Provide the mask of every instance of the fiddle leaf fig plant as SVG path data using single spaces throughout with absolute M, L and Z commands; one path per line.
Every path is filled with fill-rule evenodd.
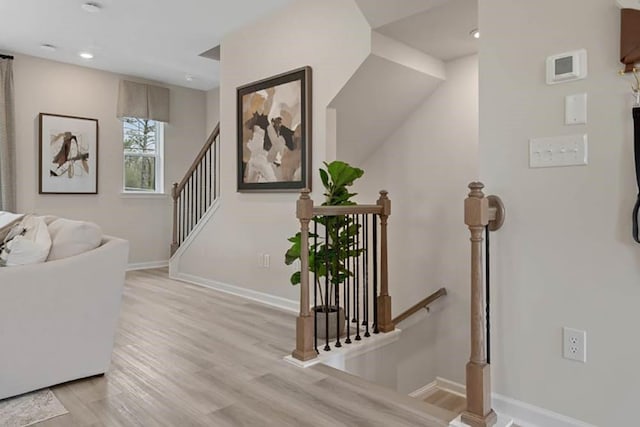
M 309 272 L 315 272 L 316 284 L 319 290 L 321 309 L 326 312 L 330 311 L 330 297 L 334 295 L 334 288 L 354 273 L 349 270 L 349 260 L 361 254 L 362 250 L 355 247 L 355 242 L 361 226 L 348 216 L 315 216 L 312 221 L 319 226 L 318 234 L 309 233 Z M 341 161 L 334 161 L 330 163 L 323 162 L 325 167 L 319 170 L 321 180 L 325 189 L 323 206 L 344 206 L 357 204 L 350 199 L 358 194 L 351 193 L 348 188 L 358 179 L 363 176 L 364 171 Z M 302 248 L 301 243 L 301 232 L 287 239 L 291 244 L 285 255 L 285 264 L 290 265 L 300 258 Z M 320 279 L 324 277 L 328 278 L 330 285 L 328 294 L 324 295 Z M 293 286 L 300 283 L 301 271 L 297 271 L 292 274 L 290 281 Z

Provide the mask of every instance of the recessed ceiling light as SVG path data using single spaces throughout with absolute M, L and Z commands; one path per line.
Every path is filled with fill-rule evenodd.
M 56 46 L 49 44 L 41 44 L 40 47 L 42 49 L 51 52 L 56 51 Z
M 480 33 L 478 29 L 473 29 L 470 33 L 471 36 L 477 39 L 481 38 L 480 37 Z
M 102 8 L 100 4 L 91 2 L 81 4 L 81 8 L 85 11 L 89 13 L 95 13 L 99 12 Z
M 80 52 L 79 55 L 81 57 L 84 59 L 88 59 L 87 60 L 95 58 L 93 57 L 95 56 L 91 53 L 89 52 Z
M 186 74 L 185 77 L 186 81 L 189 81 L 190 82 L 194 80 L 194 77 L 192 75 L 188 74 Z

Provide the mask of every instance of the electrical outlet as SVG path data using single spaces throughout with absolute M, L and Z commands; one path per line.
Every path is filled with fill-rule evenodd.
M 564 358 L 581 362 L 586 363 L 586 333 L 585 331 L 564 327 L 563 330 L 563 356 Z
M 270 255 L 268 254 L 264 254 L 263 263 L 263 267 L 265 268 L 269 268 L 270 266 Z

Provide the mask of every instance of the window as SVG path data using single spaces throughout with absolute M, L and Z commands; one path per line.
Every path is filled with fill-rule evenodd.
M 125 117 L 123 121 L 124 151 L 124 192 L 164 193 L 163 179 L 163 123 L 154 120 Z

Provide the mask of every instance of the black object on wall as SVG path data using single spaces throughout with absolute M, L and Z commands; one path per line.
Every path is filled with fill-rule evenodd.
M 634 133 L 634 147 L 635 167 L 638 192 L 636 203 L 633 210 L 633 237 L 636 242 L 640 243 L 639 229 L 638 224 L 638 216 L 640 209 L 640 107 L 633 107 Z

